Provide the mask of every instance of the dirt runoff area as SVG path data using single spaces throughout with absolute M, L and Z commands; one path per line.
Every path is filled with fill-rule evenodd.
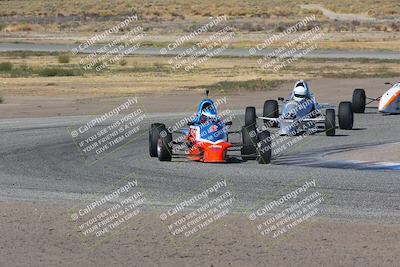
M 20 203 L 1 203 L 0 254 L 1 266 L 175 266 L 340 266 L 394 266 L 400 260 L 400 225 L 355 224 L 323 221 L 316 219 L 298 226 L 275 240 L 265 240 L 255 232 L 253 227 L 245 216 L 237 215 L 222 218 L 218 225 L 194 238 L 181 243 L 174 241 L 156 213 L 140 213 L 137 218 L 122 230 L 100 243 L 83 243 L 81 234 L 69 217 L 66 207 Z
M 194 111 L 198 102 L 205 97 L 204 89 L 194 90 L 164 90 L 144 92 L 133 92 L 122 95 L 115 96 L 90 95 L 60 95 L 56 96 L 18 95 L 5 95 L 5 103 L 0 105 L 0 118 L 41 117 L 68 116 L 81 115 L 93 115 L 119 105 L 131 97 L 138 97 L 138 104 L 146 113 L 169 112 L 177 112 Z M 386 91 L 387 86 L 383 82 L 400 80 L 400 77 L 395 78 L 340 79 L 326 78 L 311 80 L 307 82 L 319 102 L 338 105 L 340 101 L 351 101 L 352 93 L 355 88 L 363 88 L 367 91 L 367 95 L 373 97 L 379 96 Z M 226 98 L 226 102 L 224 108 L 228 108 L 234 110 L 244 110 L 246 106 L 255 106 L 258 108 L 262 108 L 264 101 L 268 99 L 276 99 L 279 97 L 287 97 L 293 89 L 295 79 L 291 82 L 284 82 L 273 90 L 248 91 L 244 90 L 243 91 L 237 90 L 224 92 L 212 91 L 210 97 L 214 99 L 222 98 Z M 373 107 L 378 104 L 372 104 Z

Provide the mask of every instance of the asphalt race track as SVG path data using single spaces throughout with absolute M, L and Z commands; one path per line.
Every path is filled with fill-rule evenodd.
M 318 216 L 338 220 L 361 222 L 395 223 L 399 221 L 400 185 L 400 173 L 392 168 L 369 168 L 367 164 L 360 164 L 343 161 L 329 161 L 323 156 L 361 147 L 400 142 L 400 116 L 382 116 L 373 109 L 368 109 L 367 114 L 355 114 L 355 130 L 349 131 L 338 130 L 336 137 L 327 137 L 322 133 L 308 137 L 301 142 L 274 159 L 272 165 L 260 165 L 253 161 L 224 164 L 205 164 L 174 158 L 172 162 L 160 162 L 155 158 L 150 158 L 148 154 L 148 138 L 147 131 L 150 123 L 159 122 L 172 123 L 183 116 L 177 113 L 163 114 L 149 114 L 140 126 L 140 130 L 130 143 L 96 161 L 88 163 L 83 160 L 70 135 L 67 127 L 80 124 L 89 120 L 90 116 L 17 119 L 0 120 L 0 129 L 2 136 L 0 143 L 1 168 L 0 175 L 0 201 L 28 201 L 52 203 L 71 203 L 87 196 L 103 190 L 120 177 L 133 173 L 146 191 L 150 201 L 146 208 L 151 210 L 164 206 L 176 204 L 176 199 L 208 181 L 218 178 L 225 178 L 236 193 L 237 205 L 234 211 L 246 213 L 246 208 L 251 209 L 256 201 L 302 184 L 302 181 L 315 179 L 319 190 L 326 196 L 324 210 Z M 234 122 L 234 130 L 243 119 L 243 112 Z M 370 161 L 380 161 L 372 155 Z
M 358 59 L 362 58 L 373 59 L 389 59 L 396 60 L 400 59 L 400 53 L 388 51 L 351 51 L 329 50 L 315 50 L 303 56 L 306 58 L 323 58 L 327 59 L 334 58 L 332 59 L 343 58 L 353 58 Z M 0 43 L 0 52 L 19 51 L 50 52 L 68 52 L 77 47 L 75 45 L 51 44 L 32 44 Z M 253 56 L 262 57 L 267 55 L 274 51 L 273 49 L 267 48 L 260 51 L 257 50 L 250 54 L 249 49 L 237 48 L 228 48 L 220 53 L 219 56 L 238 57 L 244 57 Z M 127 52 L 127 54 L 133 55 L 137 55 L 160 56 L 160 48 L 147 47 L 143 47 L 132 52 Z M 171 51 L 167 51 L 162 55 L 174 56 L 184 52 L 186 48 L 177 48 Z M 92 53 L 97 50 L 100 46 L 93 45 L 80 53 Z

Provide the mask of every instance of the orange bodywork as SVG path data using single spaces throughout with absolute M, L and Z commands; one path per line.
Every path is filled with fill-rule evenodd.
M 207 162 L 225 162 L 226 154 L 227 149 L 232 146 L 230 143 L 226 142 L 221 142 L 217 144 L 205 143 L 206 142 L 201 142 L 196 145 L 202 154 L 202 159 L 201 157 L 200 161 Z
M 225 162 L 228 147 L 229 149 L 233 145 L 225 141 L 214 144 L 209 142 L 197 141 L 195 137 L 195 130 L 190 130 L 188 135 L 187 140 L 191 145 L 189 152 L 189 159 L 191 160 L 212 163 L 216 163 Z

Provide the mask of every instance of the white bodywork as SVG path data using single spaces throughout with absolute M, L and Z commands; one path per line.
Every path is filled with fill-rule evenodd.
M 379 112 L 386 113 L 395 113 L 400 114 L 400 83 L 396 83 L 385 93 L 384 93 L 380 99 L 379 106 Z
M 320 114 L 319 110 L 324 109 L 331 107 L 327 104 L 322 104 L 317 102 L 307 83 L 303 80 L 300 80 L 295 83 L 294 88 L 288 99 L 284 104 L 283 108 L 282 113 L 278 118 L 271 118 L 258 116 L 259 119 L 261 119 L 273 122 L 278 123 L 280 129 L 279 131 L 280 135 L 291 135 L 291 133 L 295 132 L 299 129 L 303 129 L 307 128 L 312 129 L 316 129 L 316 123 L 323 123 L 327 120 L 324 115 Z M 294 100 L 294 92 L 297 87 L 304 87 L 306 91 L 306 98 L 299 101 Z M 315 117 L 310 117 L 311 113 L 312 112 L 318 115 Z M 291 118 L 291 113 L 295 114 L 295 118 Z

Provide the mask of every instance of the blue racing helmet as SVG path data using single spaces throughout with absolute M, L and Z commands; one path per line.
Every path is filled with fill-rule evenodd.
M 211 103 L 207 102 L 203 104 L 201 112 L 201 116 L 203 116 L 209 118 L 216 118 L 217 116 L 217 112 L 215 106 Z

